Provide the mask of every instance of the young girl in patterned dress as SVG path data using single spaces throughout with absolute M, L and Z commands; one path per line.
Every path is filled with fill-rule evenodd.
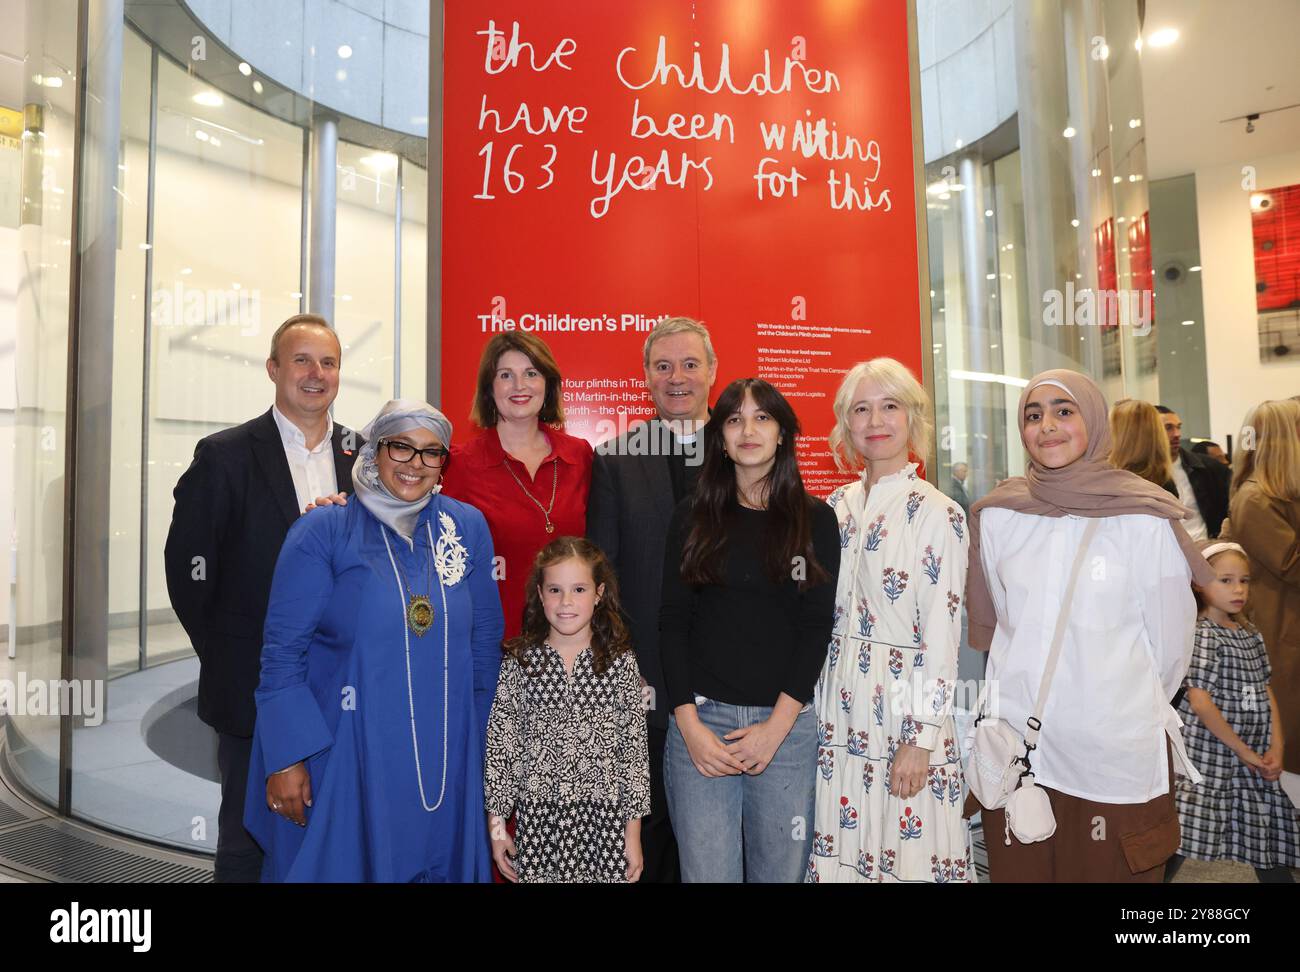
M 1205 778 L 1199 786 L 1180 776 L 1175 791 L 1182 836 L 1179 851 L 1165 868 L 1168 881 L 1187 856 L 1201 860 L 1236 860 L 1253 866 L 1261 883 L 1295 883 L 1288 868 L 1300 866 L 1300 829 L 1296 810 L 1278 783 L 1282 770 L 1283 743 L 1263 637 L 1243 615 L 1249 592 L 1249 567 L 1243 548 L 1236 543 L 1211 541 L 1204 544 L 1204 553 L 1218 576 L 1208 588 L 1195 587 L 1199 608 L 1193 654 L 1180 707 L 1188 754 Z
M 561 537 L 540 550 L 527 583 L 523 634 L 508 641 L 488 728 L 485 775 L 486 806 L 494 861 L 507 880 L 527 882 L 636 882 L 641 874 L 640 818 L 650 813 L 646 720 L 639 672 L 619 607 L 615 575 L 601 550 L 582 537 Z M 504 820 L 516 814 L 515 838 L 508 835 Z
M 830 443 L 842 469 L 862 467 L 861 479 L 836 490 L 828 500 L 838 519 L 842 549 L 833 634 L 819 684 L 818 719 L 819 750 L 813 847 L 806 876 L 809 882 L 883 882 L 961 883 L 973 881 L 967 825 L 962 815 L 963 781 L 952 711 L 962 622 L 960 609 L 968 562 L 965 518 L 959 506 L 920 476 L 908 453 L 924 454 L 929 431 L 928 399 L 922 386 L 900 362 L 882 357 L 856 365 L 846 376 L 834 401 L 837 424 Z

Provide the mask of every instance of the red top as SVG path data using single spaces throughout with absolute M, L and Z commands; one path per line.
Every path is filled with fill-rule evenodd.
M 495 427 L 484 431 L 469 443 L 453 447 L 442 477 L 444 494 L 472 505 L 484 514 L 491 532 L 498 565 L 496 569 L 505 621 L 505 638 L 520 634 L 527 580 L 535 555 L 552 540 L 565 535 L 585 536 L 587 506 L 593 458 L 592 446 L 585 440 L 538 423 L 552 447 L 533 479 L 522 462 L 505 453 Z M 544 510 L 550 506 L 553 481 L 555 485 L 555 500 L 549 516 L 555 532 L 547 534 Z M 537 500 L 529 499 L 524 489 Z

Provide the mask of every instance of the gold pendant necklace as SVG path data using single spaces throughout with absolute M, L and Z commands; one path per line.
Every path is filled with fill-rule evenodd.
M 509 457 L 507 457 L 504 464 L 510 474 L 529 499 L 543 511 L 545 522 L 545 529 L 548 534 L 554 534 L 555 527 L 550 518 L 556 500 L 558 480 L 558 458 L 552 460 L 553 470 L 553 479 L 552 492 L 549 505 L 543 508 L 541 504 L 519 478 L 509 464 Z
M 435 612 L 428 595 L 415 593 L 407 580 L 404 569 L 394 558 L 394 564 L 397 568 L 408 599 L 405 615 L 406 622 L 411 631 L 419 637 L 424 635 L 432 626 L 435 618 Z M 432 590 L 433 552 L 432 547 L 429 552 L 428 589 Z
M 411 594 L 406 614 L 407 622 L 411 630 L 418 636 L 422 636 L 431 628 L 434 618 L 434 610 L 429 598 L 425 595 L 417 595 Z

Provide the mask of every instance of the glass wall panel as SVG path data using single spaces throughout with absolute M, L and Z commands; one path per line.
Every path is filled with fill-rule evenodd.
M 428 333 L 427 298 L 428 282 L 427 253 L 427 221 L 428 191 L 426 170 L 412 163 L 404 161 L 401 169 L 402 189 L 401 285 L 400 388 L 402 397 L 427 401 L 427 355 Z M 454 428 L 465 420 L 464 416 L 449 415 Z
M 340 388 L 333 412 L 337 422 L 360 429 L 391 396 L 394 385 L 394 326 L 397 232 L 395 203 L 399 161 L 397 155 L 339 141 L 337 168 L 337 228 L 335 282 L 335 325 L 344 349 Z
M 6 48 L 19 67 L 0 78 L 0 104 L 22 114 L 18 151 L 19 190 L 1 193 L 8 208 L 0 223 L 0 330 L 0 357 L 0 410 L 5 416 L 2 442 L 12 462 L 0 464 L 9 501 L 0 535 L 10 539 L 4 548 L 12 584 L 5 587 L 8 639 L 0 658 L 0 674 L 16 691 L 61 677 L 62 593 L 66 400 L 69 338 L 68 321 L 74 182 L 77 3 L 73 0 L 18 4 L 6 24 Z M 6 721 L 5 755 L 19 780 L 41 799 L 57 802 L 61 720 L 26 691 L 17 691 Z

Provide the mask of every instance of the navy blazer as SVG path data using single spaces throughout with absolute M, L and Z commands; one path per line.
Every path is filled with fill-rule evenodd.
M 209 435 L 198 442 L 192 462 L 174 489 L 175 505 L 164 554 L 167 585 L 172 605 L 200 660 L 198 717 L 221 733 L 251 737 L 255 720 L 254 692 L 259 680 L 263 630 L 274 568 L 287 532 L 301 514 L 279 429 L 270 410 L 247 423 Z M 353 492 L 351 472 L 357 451 L 364 442 L 358 434 L 335 423 L 331 438 L 338 489 Z

